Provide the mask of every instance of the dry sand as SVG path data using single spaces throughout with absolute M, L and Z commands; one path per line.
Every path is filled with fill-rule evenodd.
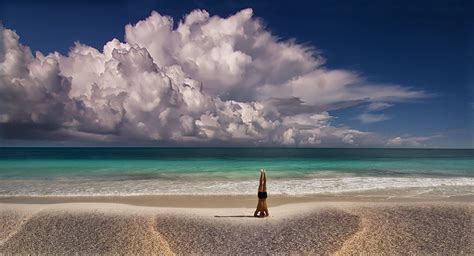
M 313 202 L 283 204 L 270 208 L 271 217 L 263 219 L 252 218 L 253 208 L 236 206 L 232 208 L 197 208 L 147 207 L 113 203 L 76 203 L 36 204 L 0 203 L 0 253 L 13 254 L 157 254 L 163 255 L 174 254 L 225 254 L 241 255 L 254 254 L 380 254 L 393 255 L 434 254 L 445 255 L 474 254 L 473 241 L 473 227 L 474 203 L 468 202 Z

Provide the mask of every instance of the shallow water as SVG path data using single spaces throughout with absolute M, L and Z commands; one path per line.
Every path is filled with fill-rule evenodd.
M 0 148 L 0 196 L 25 195 L 118 195 L 155 194 L 255 194 L 260 168 L 267 168 L 269 182 L 268 187 L 271 194 L 284 194 L 295 195 L 352 192 L 389 189 L 418 188 L 425 191 L 433 189 L 452 194 L 458 191 L 464 193 L 474 190 L 474 150 L 430 149 L 307 149 L 285 148 Z

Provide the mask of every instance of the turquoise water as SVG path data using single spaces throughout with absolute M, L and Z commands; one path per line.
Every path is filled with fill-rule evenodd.
M 0 148 L 0 196 L 25 195 L 101 195 L 156 194 L 212 194 L 216 193 L 245 194 L 254 193 L 259 168 L 264 168 L 268 171 L 269 187 L 276 194 L 307 194 L 332 193 L 399 188 L 422 188 L 427 189 L 449 187 L 451 191 L 457 187 L 464 191 L 474 188 L 474 150 L 428 149 L 306 149 L 284 148 Z

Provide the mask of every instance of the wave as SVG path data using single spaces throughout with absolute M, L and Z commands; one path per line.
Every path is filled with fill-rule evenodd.
M 93 196 L 156 195 L 255 195 L 258 185 L 258 181 L 252 180 L 185 180 L 164 179 L 114 180 L 62 180 L 0 180 L 0 197 L 17 196 Z M 268 192 L 272 195 L 296 195 L 329 194 L 354 193 L 368 191 L 378 191 L 398 189 L 436 189 L 442 193 L 452 193 L 474 191 L 474 178 L 466 177 L 437 178 L 429 177 L 354 177 L 350 176 L 332 177 L 322 177 L 315 178 L 287 179 L 275 179 L 268 182 Z

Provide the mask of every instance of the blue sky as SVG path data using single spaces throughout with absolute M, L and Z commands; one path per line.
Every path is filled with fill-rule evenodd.
M 362 122 L 358 117 L 367 111 L 367 105 L 362 105 L 330 111 L 333 127 L 345 126 L 358 130 L 376 133 L 387 138 L 404 137 L 408 138 L 431 137 L 422 140 L 423 146 L 473 148 L 473 51 L 474 23 L 469 11 L 473 6 L 465 1 L 225 1 L 146 1 L 64 1 L 0 1 L 0 19 L 5 27 L 17 31 L 21 43 L 45 54 L 56 51 L 65 56 L 77 41 L 100 50 L 112 37 L 124 41 L 125 25 L 135 23 L 148 17 L 153 10 L 172 17 L 177 22 L 194 9 L 204 9 L 212 16 L 228 17 L 245 8 L 252 8 L 254 17 L 260 18 L 271 33 L 284 41 L 291 39 L 298 43 L 315 48 L 318 53 L 326 59 L 325 68 L 350 70 L 373 84 L 392 84 L 426 92 L 429 96 L 392 103 L 390 107 L 372 113 L 383 114 L 386 120 L 375 122 Z

